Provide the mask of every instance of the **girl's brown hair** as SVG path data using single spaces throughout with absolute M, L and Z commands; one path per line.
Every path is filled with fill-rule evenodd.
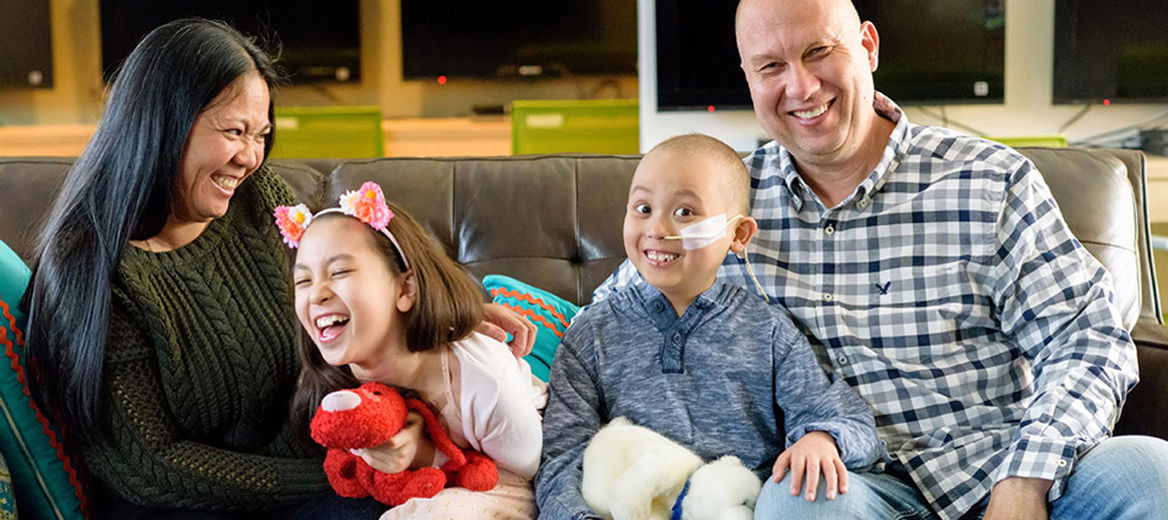
M 400 245 L 414 276 L 417 294 L 411 310 L 405 313 L 406 345 L 410 352 L 420 352 L 463 339 L 475 330 L 482 319 L 483 296 L 478 287 L 462 267 L 447 256 L 438 241 L 399 205 L 387 203 L 394 215 L 387 226 Z M 293 418 L 300 423 L 298 430 L 306 435 L 308 424 L 324 396 L 333 391 L 361 385 L 347 366 L 336 367 L 325 362 L 316 346 L 297 322 L 300 333 L 300 358 L 302 369 L 291 405 Z M 405 274 L 404 263 L 388 237 L 367 226 L 362 226 L 394 276 L 399 278 Z M 317 218 L 352 218 L 341 214 L 329 213 Z

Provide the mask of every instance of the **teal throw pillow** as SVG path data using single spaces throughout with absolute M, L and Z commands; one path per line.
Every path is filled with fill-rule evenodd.
M 573 318 L 579 311 L 580 307 L 554 294 L 507 276 L 491 274 L 483 278 L 483 284 L 495 303 L 510 308 L 536 325 L 537 332 L 535 341 L 531 354 L 525 357 L 537 377 L 546 382 L 549 376 L 551 364 L 564 333 Z
M 82 494 L 77 471 L 62 447 L 58 430 L 52 427 L 31 398 L 27 385 L 27 375 L 23 368 L 25 316 L 19 311 L 18 304 L 30 280 L 30 270 L 8 246 L 0 241 L 0 344 L 6 357 L 0 365 L 0 452 L 11 474 L 11 482 L 20 510 L 26 518 L 67 520 L 84 519 Z M 0 481 L 0 519 L 8 518 L 5 501 L 4 484 Z

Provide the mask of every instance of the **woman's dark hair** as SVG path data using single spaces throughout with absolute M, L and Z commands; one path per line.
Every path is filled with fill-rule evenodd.
M 186 141 L 196 117 L 243 75 L 257 71 L 271 90 L 279 77 L 270 58 L 256 43 L 223 22 L 183 18 L 153 29 L 125 59 L 110 89 L 103 116 L 87 146 L 70 169 L 36 246 L 32 284 L 22 304 L 28 313 L 27 365 L 34 376 L 29 380 L 38 403 L 63 419 L 67 428 L 85 443 L 108 440 L 103 412 L 103 370 L 111 303 L 111 284 L 123 251 L 130 240 L 143 240 L 160 233 L 168 217 Z M 272 134 L 264 145 L 265 159 L 275 139 Z M 269 101 L 268 117 L 274 125 L 272 106 Z
M 463 339 L 476 329 L 482 318 L 483 297 L 479 288 L 461 266 L 448 257 L 435 238 L 400 206 L 388 203 L 394 215 L 387 227 L 401 246 L 414 276 L 417 292 L 413 306 L 405 315 L 406 345 L 409 352 L 420 352 Z M 291 407 L 292 416 L 302 427 L 297 431 L 308 432 L 307 427 L 320 402 L 328 392 L 361 385 L 347 366 L 338 367 L 329 365 L 301 327 L 300 354 L 302 369 Z M 405 273 L 404 264 L 389 239 L 371 228 L 363 225 L 368 238 L 381 254 L 392 274 L 399 279 Z M 330 218 L 351 218 L 341 214 L 326 213 L 312 222 Z

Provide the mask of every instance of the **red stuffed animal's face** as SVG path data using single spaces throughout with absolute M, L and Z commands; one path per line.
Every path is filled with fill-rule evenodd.
M 315 441 L 328 448 L 348 449 L 373 447 L 385 443 L 404 426 L 407 414 L 405 403 L 400 394 L 382 383 L 370 382 L 355 389 L 332 392 L 325 397 L 311 423 L 311 436 Z

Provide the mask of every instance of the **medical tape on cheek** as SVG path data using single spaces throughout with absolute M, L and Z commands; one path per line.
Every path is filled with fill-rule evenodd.
M 662 237 L 663 239 L 682 240 L 683 250 L 693 250 L 703 248 L 715 242 L 725 236 L 727 227 L 730 223 L 742 218 L 742 214 L 727 221 L 724 212 L 681 229 L 679 235 Z

